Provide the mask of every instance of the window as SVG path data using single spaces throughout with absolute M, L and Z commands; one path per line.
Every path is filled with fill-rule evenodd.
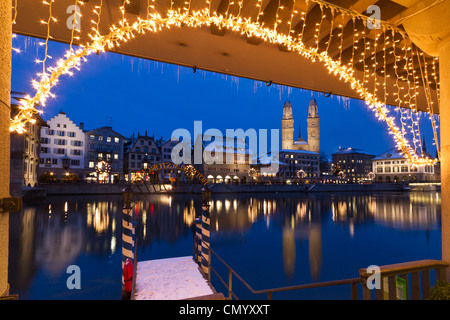
M 71 154 L 74 155 L 78 155 L 78 156 L 82 155 L 82 150 L 71 150 Z
M 103 153 L 98 153 L 98 155 L 97 155 L 99 160 L 102 160 L 103 158 Z
M 98 140 L 101 141 L 103 141 L 103 136 L 98 136 Z
M 65 136 L 65 131 L 62 131 L 58 130 L 57 133 L 58 136 Z
M 107 137 L 107 142 L 111 142 L 112 138 L 111 140 L 111 137 Z
M 55 144 L 60 145 L 66 145 L 66 140 L 64 139 L 56 139 L 54 140 Z
M 80 160 L 71 160 L 71 165 L 78 166 L 80 165 Z
M 89 161 L 89 168 L 94 168 L 94 164 L 95 165 L 93 161 Z
M 67 132 L 67 136 L 70 137 L 75 137 L 76 135 L 76 133 L 74 132 Z
M 114 154 L 114 158 L 115 160 L 119 159 L 119 155 L 118 154 Z
M 135 154 L 132 154 L 131 157 L 132 160 L 135 160 Z
M 71 145 L 76 146 L 82 146 L 82 141 L 78 140 L 73 140 L 72 142 L 71 140 Z
M 59 159 L 56 158 L 52 159 L 52 163 L 53 165 L 57 165 L 58 164 L 58 160 Z
M 95 138 L 95 136 L 94 135 L 90 135 L 90 139 L 94 140 Z
M 48 135 L 54 135 L 55 134 L 55 130 L 48 130 Z
M 119 138 L 117 137 L 114 138 L 115 143 L 119 143 Z
M 49 144 L 49 138 L 41 138 L 41 144 Z

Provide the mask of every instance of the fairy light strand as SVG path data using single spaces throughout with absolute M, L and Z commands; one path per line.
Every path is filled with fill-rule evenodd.
M 212 13 L 207 9 L 191 12 L 183 12 L 171 10 L 163 17 L 157 13 L 149 15 L 149 19 L 144 20 L 139 18 L 134 23 L 128 23 L 124 16 L 124 8 L 126 0 L 121 7 L 123 18 L 118 27 L 112 26 L 109 33 L 102 36 L 98 34 L 91 36 L 91 42 L 75 51 L 67 53 L 65 59 L 59 60 L 54 68 L 48 69 L 52 73 L 47 77 L 42 77 L 40 81 L 35 83 L 36 93 L 34 97 L 24 100 L 18 115 L 12 121 L 11 130 L 21 131 L 25 130 L 24 124 L 31 119 L 34 113 L 39 112 L 33 107 L 39 102 L 44 102 L 51 95 L 51 88 L 56 85 L 60 76 L 64 74 L 71 74 L 73 69 L 79 69 L 81 62 L 85 60 L 87 56 L 95 52 L 111 49 L 135 37 L 135 33 L 143 33 L 144 31 L 157 32 L 161 30 L 184 25 L 190 27 L 198 27 L 214 25 L 252 37 L 258 38 L 266 42 L 283 46 L 313 61 L 319 61 L 328 69 L 329 73 L 348 83 L 366 102 L 369 108 L 374 111 L 377 119 L 385 121 L 398 147 L 408 161 L 417 165 L 432 164 L 434 160 L 417 156 L 405 137 L 403 131 L 396 126 L 394 118 L 389 115 L 389 111 L 384 103 L 375 95 L 369 92 L 365 84 L 366 80 L 364 76 L 362 82 L 355 78 L 353 69 L 348 65 L 342 65 L 340 61 L 334 61 L 325 50 L 319 54 L 315 48 L 309 48 L 301 41 L 306 22 L 306 14 L 302 13 L 303 26 L 301 34 L 297 37 L 278 32 L 272 28 L 264 27 L 261 23 L 228 14 L 224 16 Z M 364 42 L 363 65 L 366 72 L 365 60 L 370 48 L 370 43 L 366 48 L 366 34 L 362 31 Z M 261 6 L 258 11 L 261 13 Z M 341 46 L 339 51 L 343 51 Z

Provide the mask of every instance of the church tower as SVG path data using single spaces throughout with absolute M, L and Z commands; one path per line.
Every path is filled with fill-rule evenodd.
M 284 104 L 283 110 L 282 125 L 282 149 L 292 149 L 294 138 L 294 122 L 291 103 L 287 100 Z
M 308 150 L 313 152 L 320 153 L 320 121 L 318 113 L 318 109 L 317 104 L 315 99 L 311 99 L 309 106 L 307 123 L 308 127 L 307 126 L 308 140 Z

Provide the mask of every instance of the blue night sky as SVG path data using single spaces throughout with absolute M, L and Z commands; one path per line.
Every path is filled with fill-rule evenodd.
M 274 85 L 268 87 L 261 82 L 201 71 L 193 73 L 192 69 L 109 53 L 88 56 L 88 61 L 82 64 L 80 72 L 75 70 L 73 77 L 63 76 L 52 91 L 57 97 L 47 101 L 43 116 L 44 120 L 48 120 L 62 110 L 78 125 L 82 121 L 89 130 L 111 124 L 114 130 L 128 137 L 134 132 L 143 134 L 147 130 L 149 135 L 169 139 L 174 129 L 183 128 L 193 131 L 194 121 L 199 120 L 203 121 L 203 129 L 216 128 L 225 133 L 225 129 L 281 129 L 282 107 L 288 96 L 293 108 L 295 134 L 297 138 L 299 122 L 302 130 L 302 137 L 306 138 L 308 105 L 312 96 L 316 99 L 319 109 L 321 132 L 321 149 L 329 157 L 341 147 L 354 147 L 376 155 L 383 153 L 394 146 L 394 141 L 387 131 L 387 126 L 382 122 L 376 120 L 373 112 L 362 101 L 335 97 L 326 98 L 320 93 Z M 43 67 L 34 60 L 44 57 L 44 47 L 36 45 L 39 40 L 18 36 L 13 41 L 13 46 L 22 49 L 21 53 L 13 52 L 12 81 L 12 91 L 25 91 L 33 96 L 34 92 L 30 82 Z M 421 121 L 421 128 L 425 135 L 428 149 L 434 157 L 433 137 L 429 119 L 425 117 Z M 47 66 L 63 55 L 68 46 L 51 42 L 48 53 L 54 58 L 47 61 Z

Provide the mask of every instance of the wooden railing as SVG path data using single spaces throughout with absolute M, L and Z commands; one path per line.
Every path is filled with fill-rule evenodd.
M 383 300 L 387 299 L 392 300 L 402 299 L 407 300 L 411 299 L 414 300 L 426 299 L 430 296 L 432 284 L 431 277 L 432 271 L 434 271 L 434 284 L 441 280 L 446 281 L 446 270 L 450 264 L 443 261 L 437 260 L 421 260 L 389 265 L 379 266 L 379 288 L 375 288 L 375 299 L 379 300 Z M 368 289 L 367 282 L 373 274 L 372 272 L 368 273 L 366 268 L 359 270 L 363 286 L 363 300 L 369 300 L 373 298 L 372 290 Z
M 373 274 L 367 272 L 367 268 L 359 269 L 360 277 L 316 283 L 305 284 L 283 287 L 259 290 L 255 290 L 212 249 L 209 246 L 209 271 L 206 276 L 209 282 L 211 279 L 211 271 L 215 274 L 228 291 L 227 299 L 239 299 L 233 291 L 233 276 L 237 279 L 253 294 L 265 294 L 268 300 L 271 300 L 273 293 L 325 287 L 344 285 L 350 285 L 350 297 L 353 301 L 358 299 L 358 286 L 362 286 L 363 300 L 370 300 L 373 292 L 375 292 L 375 299 L 398 299 L 397 288 L 397 276 L 400 276 L 408 284 L 408 274 L 411 274 L 411 283 L 412 299 L 420 299 L 422 294 L 422 299 L 426 299 L 430 296 L 431 286 L 430 271 L 434 269 L 435 277 L 435 283 L 440 280 L 445 280 L 445 274 L 448 267 L 448 263 L 437 260 L 423 260 L 383 266 L 379 266 L 380 276 L 380 289 L 370 290 L 367 285 L 368 278 Z M 212 254 L 227 268 L 228 274 L 228 282 L 223 279 L 212 265 L 211 260 Z M 195 235 L 193 252 L 194 256 L 194 261 L 197 261 L 198 254 L 198 243 L 201 241 L 203 245 L 209 245 Z M 409 295 L 408 292 L 409 286 L 407 285 L 407 291 L 404 298 L 408 299 Z M 422 287 L 420 284 L 419 273 L 422 273 Z M 383 284 L 387 278 L 387 287 Z

